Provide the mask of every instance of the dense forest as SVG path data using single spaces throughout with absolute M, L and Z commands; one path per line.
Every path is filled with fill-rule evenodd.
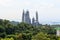
M 56 30 L 54 29 L 55 27 L 50 26 L 52 25 L 46 25 L 48 24 L 44 25 L 40 24 L 39 26 L 34 26 L 30 24 L 24 23 L 23 22 L 19 23 L 16 25 L 11 24 L 9 20 L 4 20 L 0 19 L 0 40 L 60 40 L 60 37 L 57 37 L 56 34 Z

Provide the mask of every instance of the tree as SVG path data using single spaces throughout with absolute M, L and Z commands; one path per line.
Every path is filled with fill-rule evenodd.
M 0 19 L 0 25 L 3 25 L 3 21 L 4 20 Z
M 6 34 L 14 34 L 15 32 L 15 30 L 13 26 L 9 24 L 10 25 L 6 27 Z
M 5 29 L 4 27 L 0 25 L 0 37 L 4 38 L 6 36 Z
M 32 37 L 32 40 L 49 40 L 51 39 L 46 37 L 49 35 L 42 33 L 44 32 L 41 32 L 39 33 L 35 36 Z
M 0 33 L 1 33 L 5 32 L 5 28 L 4 27 L 0 25 Z

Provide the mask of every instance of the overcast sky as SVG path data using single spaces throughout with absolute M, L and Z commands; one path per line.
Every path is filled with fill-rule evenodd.
M 1 19 L 5 19 L 17 21 L 21 21 L 22 17 L 21 19 L 22 15 L 23 8 L 26 12 L 26 10 L 29 10 L 31 19 L 33 17 L 35 17 L 35 12 L 38 11 L 39 17 L 39 22 L 43 22 L 41 23 L 46 22 L 60 22 L 60 0 L 0 0 L 0 17 Z

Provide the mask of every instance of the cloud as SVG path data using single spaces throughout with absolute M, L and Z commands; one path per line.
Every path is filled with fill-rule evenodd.
M 42 2 L 40 1 L 39 3 L 39 0 L 35 1 L 30 0 L 32 1 L 26 0 L 16 0 L 18 1 L 14 0 L 0 0 L 0 6 L 4 6 L 8 7 L 12 6 L 13 7 L 21 7 L 22 9 L 22 7 L 27 9 L 28 7 L 28 9 L 31 8 L 49 8 L 54 7 L 54 4 L 45 2 L 44 1 Z
M 55 0 L 55 2 L 60 2 L 60 0 Z
M 60 0 L 0 0 L 0 16 L 1 18 L 6 18 L 6 19 L 14 19 L 14 20 L 17 20 L 17 17 L 18 19 L 21 19 L 22 16 L 22 9 L 26 10 L 25 9 L 28 9 L 30 12 L 31 15 L 30 16 L 33 17 L 35 15 L 35 12 L 37 10 L 39 14 L 40 21 L 44 21 L 44 18 L 46 22 L 47 20 L 53 20 L 54 18 L 56 18 L 57 21 L 60 16 L 59 12 L 60 13 L 60 9 L 59 9 L 60 7 L 58 8 L 58 4 L 60 4 Z M 3 14 L 5 14 L 4 16 Z M 55 16 L 57 16 L 55 17 Z M 57 7 L 56 7 L 57 6 Z M 32 15 L 32 16 L 31 16 Z M 59 16 L 59 17 L 58 16 Z M 48 18 L 47 17 L 48 17 Z M 19 21 L 20 21 L 20 20 Z
M 9 4 L 12 4 L 10 3 L 14 1 L 12 0 L 0 0 L 0 6 L 12 6 Z

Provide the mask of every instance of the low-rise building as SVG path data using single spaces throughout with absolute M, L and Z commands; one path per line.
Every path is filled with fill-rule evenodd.
M 60 36 L 60 27 L 55 28 L 56 30 L 56 35 L 59 36 Z

